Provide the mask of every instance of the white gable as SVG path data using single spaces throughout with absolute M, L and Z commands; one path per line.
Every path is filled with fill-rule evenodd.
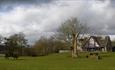
M 99 45 L 92 37 L 89 41 L 89 46 L 92 47 L 99 47 Z

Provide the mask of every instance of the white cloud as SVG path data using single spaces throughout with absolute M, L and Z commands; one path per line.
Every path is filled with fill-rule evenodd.
M 89 26 L 95 30 L 97 29 L 97 31 L 99 30 L 104 32 L 108 32 L 104 30 L 112 31 L 108 29 L 110 24 L 111 26 L 113 23 L 111 20 L 112 20 L 112 17 L 115 17 L 114 10 L 114 9 L 110 7 L 110 2 L 109 0 L 105 0 L 104 2 L 92 0 L 85 0 L 87 1 L 81 0 L 76 1 L 74 0 L 73 1 L 67 0 L 69 1 L 62 0 L 58 0 L 47 4 L 37 5 L 37 4 L 29 6 L 28 7 L 23 5 L 24 6 L 18 6 L 14 7 L 11 11 L 3 13 L 0 16 L 0 34 L 7 36 L 16 33 L 20 32 L 24 32 L 29 39 L 34 40 L 38 38 L 45 33 L 48 33 L 48 35 L 56 30 L 60 24 L 66 20 L 71 17 L 78 17 L 81 21 L 82 22 L 87 22 Z M 110 23 L 109 23 L 110 21 L 112 22 Z M 95 27 L 96 26 L 98 27 Z

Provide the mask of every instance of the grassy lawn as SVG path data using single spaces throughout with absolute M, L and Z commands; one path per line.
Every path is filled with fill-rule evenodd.
M 102 59 L 103 60 L 98 60 L 95 58 L 88 58 L 88 60 L 85 56 L 87 55 L 82 53 L 81 54 L 79 58 L 72 58 L 71 59 L 70 54 L 64 54 L 60 53 L 62 54 L 51 54 L 47 56 L 37 57 L 21 57 L 17 60 L 10 59 L 10 60 L 5 59 L 2 57 L 0 57 L 0 70 L 115 70 L 115 53 L 101 53 Z

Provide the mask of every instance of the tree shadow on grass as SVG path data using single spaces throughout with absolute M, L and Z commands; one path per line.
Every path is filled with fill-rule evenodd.
M 23 61 L 27 59 L 23 58 L 19 58 L 15 59 L 15 58 L 10 57 L 8 58 L 3 58 L 6 60 L 18 61 Z

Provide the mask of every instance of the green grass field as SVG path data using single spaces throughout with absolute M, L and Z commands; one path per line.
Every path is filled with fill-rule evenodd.
M 88 58 L 88 60 L 85 56 L 87 55 L 82 53 L 79 58 L 72 58 L 71 59 L 70 54 L 64 53 L 61 54 L 51 54 L 47 56 L 35 57 L 21 57 L 17 60 L 10 59 L 10 60 L 5 59 L 2 57 L 0 57 L 0 70 L 115 70 L 115 53 L 105 53 L 101 54 L 102 58 L 102 60 L 98 60 L 95 58 Z

